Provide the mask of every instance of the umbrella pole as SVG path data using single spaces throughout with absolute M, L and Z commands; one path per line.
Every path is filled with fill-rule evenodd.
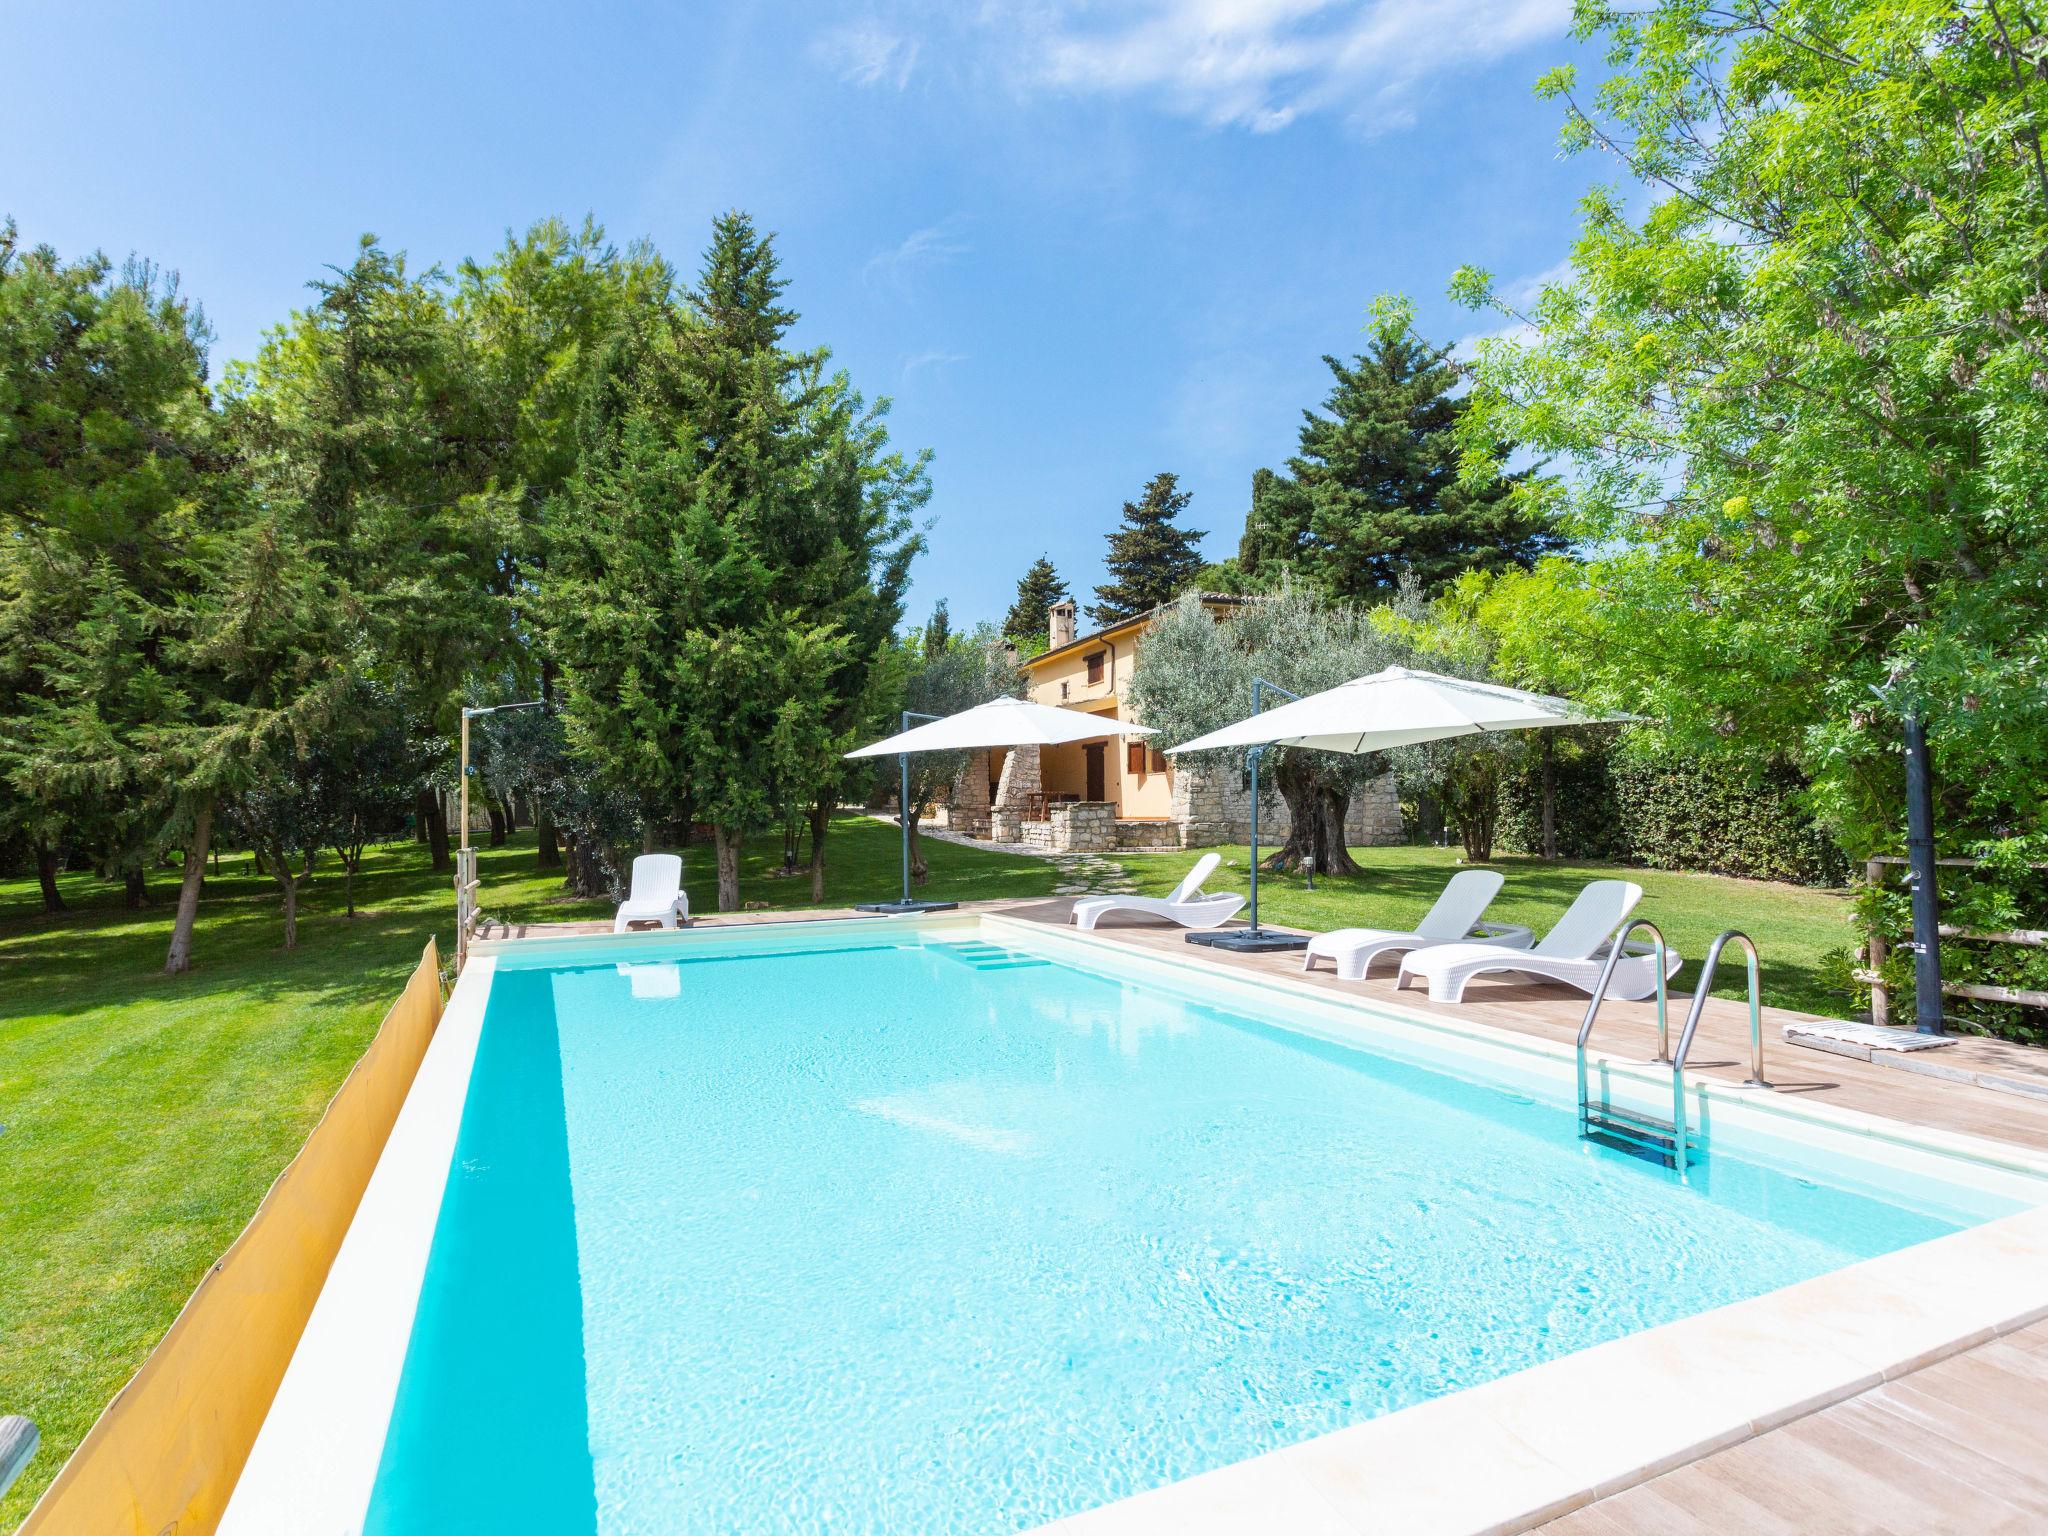
M 899 819 L 901 878 L 901 897 L 894 901 L 856 904 L 855 911 L 899 915 L 912 915 L 924 912 L 955 909 L 958 903 L 948 901 L 921 901 L 911 899 L 908 753 L 899 753 Z M 901 712 L 899 729 L 908 731 L 914 720 L 934 721 L 943 717 L 907 709 Z
M 1236 952 L 1264 952 L 1305 949 L 1309 936 L 1263 931 L 1259 921 L 1259 765 L 1265 746 L 1251 746 L 1246 757 L 1250 790 L 1250 883 L 1249 924 L 1245 929 L 1192 932 L 1185 936 L 1188 943 Z M 1253 678 L 1253 715 L 1262 713 L 1264 691 L 1272 691 L 1298 701 L 1300 695 L 1260 678 Z

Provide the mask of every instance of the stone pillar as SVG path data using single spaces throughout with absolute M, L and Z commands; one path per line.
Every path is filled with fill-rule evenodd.
M 1041 749 L 1036 745 L 1011 747 L 1006 756 L 991 817 L 991 836 L 1000 842 L 1021 842 L 1024 813 L 1031 800 L 1042 792 Z
M 991 827 L 987 750 L 971 753 L 966 765 L 951 785 L 949 796 L 949 829 L 966 836 L 988 837 Z

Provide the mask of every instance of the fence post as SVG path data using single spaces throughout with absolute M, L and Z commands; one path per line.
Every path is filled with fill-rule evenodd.
M 1873 1024 L 1886 1025 L 1889 1021 L 1889 1003 L 1887 990 L 1879 976 L 1886 956 L 1886 948 L 1880 929 L 1874 924 L 1869 931 L 1866 956 L 1869 969 L 1873 974 L 1871 982 L 1871 1014 Z M 1884 864 L 1881 859 L 1873 858 L 1866 862 L 1866 882 L 1873 890 L 1882 885 Z

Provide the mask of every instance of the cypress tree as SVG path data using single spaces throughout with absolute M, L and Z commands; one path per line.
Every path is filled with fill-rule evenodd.
M 1468 403 L 1453 392 L 1462 378 L 1446 347 L 1431 346 L 1405 330 L 1385 333 L 1349 364 L 1325 355 L 1334 382 L 1321 413 L 1305 411 L 1298 450 L 1284 475 L 1258 473 L 1238 562 L 1248 576 L 1261 580 L 1287 570 L 1331 597 L 1373 601 L 1392 597 L 1404 571 L 1412 572 L 1426 594 L 1434 594 L 1465 571 L 1528 567 L 1565 544 L 1546 516 L 1515 503 L 1510 493 L 1526 475 L 1501 475 L 1477 489 L 1461 484 L 1457 427 Z M 1513 445 L 1501 444 L 1499 457 L 1506 459 Z
M 1097 602 L 1089 607 L 1090 616 L 1102 625 L 1112 624 L 1169 602 L 1194 583 L 1206 563 L 1198 550 L 1203 531 L 1178 527 L 1175 520 L 1191 501 L 1191 494 L 1178 489 L 1176 474 L 1162 471 L 1147 484 L 1140 502 L 1123 504 L 1121 525 L 1108 536 L 1109 552 L 1106 563 L 1112 581 L 1096 588 Z
M 1031 565 L 1018 583 L 1015 599 L 1004 621 L 1003 632 L 1012 642 L 1027 650 L 1044 646 L 1048 637 L 1048 612 L 1052 605 L 1070 596 L 1068 585 L 1058 574 L 1049 558 L 1042 554 Z

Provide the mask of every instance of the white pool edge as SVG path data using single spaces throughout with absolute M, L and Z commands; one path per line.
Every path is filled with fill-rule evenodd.
M 2048 1208 L 2042 1206 L 1606 1344 L 1040 1527 L 1052 1536 L 1224 1531 L 1477 1533 L 1523 1529 L 2048 1316 Z M 471 959 L 412 1087 L 219 1529 L 223 1536 L 356 1536 L 364 1523 L 456 1138 L 497 953 L 664 952 L 680 942 L 667 933 L 495 945 Z M 918 920 L 918 930 L 983 930 L 1080 947 L 1133 969 L 1200 969 L 1239 993 L 1272 994 L 1383 1031 L 1390 1019 L 1431 1031 L 1451 1050 L 1524 1060 L 1549 1074 L 1570 1066 L 1570 1048 L 1473 1021 L 1455 1021 L 1282 978 L 1252 977 L 1195 953 L 1168 963 L 1106 938 L 966 911 Z M 1992 1174 L 2048 1176 L 2048 1160 L 2004 1144 L 1701 1080 L 1695 1094 L 1703 1111 L 1869 1142 L 1874 1156 L 1959 1158 Z M 1623 1059 L 1599 1059 L 1621 1086 L 1668 1094 L 1668 1077 Z M 872 933 L 875 919 L 843 921 Z M 749 930 L 713 929 L 723 939 Z
M 217 1536 L 354 1536 L 364 1523 L 400 1378 L 476 1055 L 495 959 L 475 956 L 453 989 L 217 1529 Z

